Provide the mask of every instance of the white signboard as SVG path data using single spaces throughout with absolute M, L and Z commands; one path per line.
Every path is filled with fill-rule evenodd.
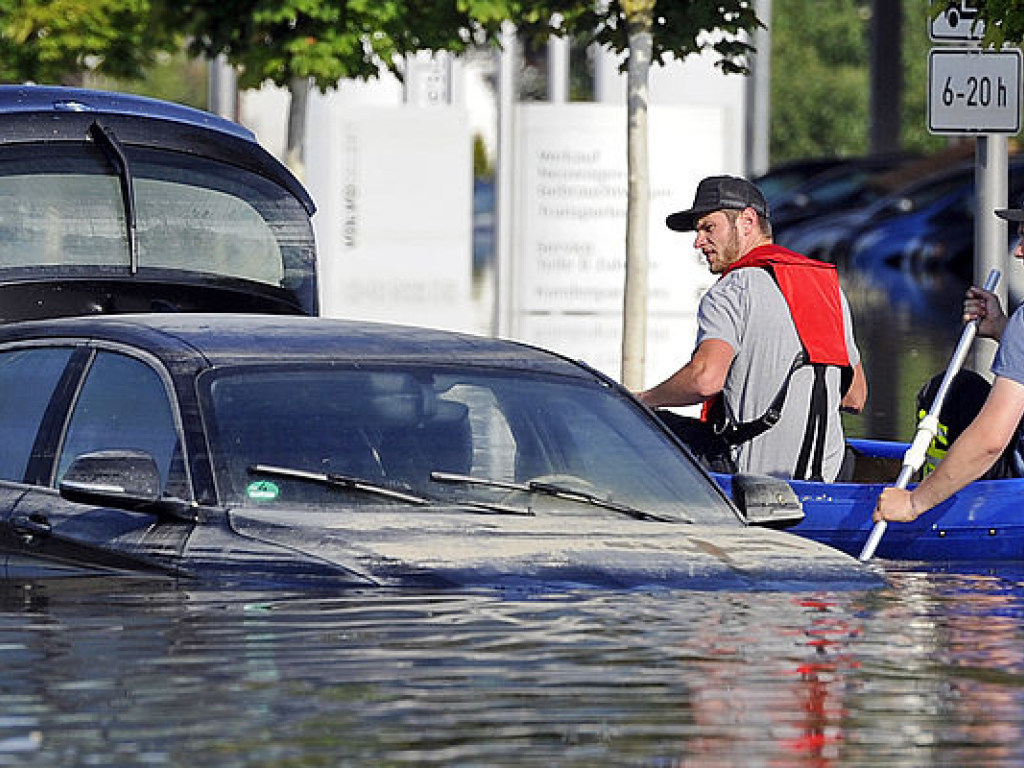
M 985 27 L 984 22 L 978 20 L 977 3 L 971 0 L 932 0 L 931 5 L 940 5 L 944 8 L 937 16 L 931 17 L 929 31 L 931 40 L 939 42 L 960 42 L 979 41 L 984 37 Z
M 407 57 L 404 82 L 405 88 L 405 103 L 420 107 L 450 106 L 452 100 L 452 63 L 450 54 L 443 52 L 432 53 L 428 52 L 421 52 Z
M 1017 133 L 1020 128 L 1021 52 L 1017 49 L 1002 50 L 997 52 L 974 49 L 953 49 L 935 48 L 929 52 L 929 74 L 928 125 L 930 132 L 938 134 L 986 133 Z
M 321 314 L 328 316 L 400 322 L 461 330 L 474 330 L 471 296 L 472 167 L 467 115 L 455 108 L 362 107 L 325 100 L 311 101 L 306 156 L 317 159 L 308 163 L 306 183 L 319 207 L 314 219 L 319 253 Z
M 626 112 L 623 106 L 588 104 L 525 104 L 518 107 L 516 234 L 514 249 L 513 336 L 583 360 L 616 379 L 620 376 L 627 192 Z M 730 171 L 725 167 L 727 123 L 723 109 L 655 106 L 649 112 L 651 199 L 646 381 L 652 384 L 676 370 L 689 359 L 696 338 L 695 312 L 700 297 L 713 280 L 704 262 L 692 246 L 694 235 L 669 231 L 664 222 L 667 214 L 690 206 L 697 183 L 702 177 Z

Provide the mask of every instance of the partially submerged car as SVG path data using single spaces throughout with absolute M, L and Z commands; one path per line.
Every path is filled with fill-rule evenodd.
M 317 318 L 256 315 L 166 313 L 29 321 L 0 327 L 0 563 L 8 577 L 124 570 L 233 583 L 368 586 L 535 585 L 666 586 L 755 588 L 878 584 L 877 577 L 848 556 L 780 531 L 747 527 L 719 489 L 636 399 L 599 373 L 551 353 L 516 343 L 437 331 Z
M 737 477 L 746 519 L 655 416 L 615 382 L 582 364 L 527 345 L 446 332 L 315 317 L 315 252 L 310 221 L 314 206 L 293 176 L 239 127 L 194 110 L 114 95 L 61 89 L 0 89 L 0 225 L 12 237 L 0 249 L 0 495 L 0 577 L 18 579 L 128 573 L 233 586 L 419 587 L 458 586 L 506 588 L 670 586 L 731 589 L 869 587 L 882 584 L 877 572 L 826 546 L 748 522 L 757 518 L 773 525 L 801 514 L 785 482 Z

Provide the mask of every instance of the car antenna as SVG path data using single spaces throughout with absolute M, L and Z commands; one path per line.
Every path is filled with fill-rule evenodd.
M 134 275 L 138 270 L 137 221 L 132 177 L 127 157 L 119 141 L 110 129 L 101 125 L 97 120 L 89 126 L 89 132 L 95 142 L 100 146 L 108 160 L 118 174 L 125 214 L 127 229 L 130 266 L 130 273 Z

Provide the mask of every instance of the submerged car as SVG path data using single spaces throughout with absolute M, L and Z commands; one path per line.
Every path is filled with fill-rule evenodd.
M 344 586 L 496 586 L 570 584 L 630 587 L 654 585 L 729 588 L 877 584 L 878 577 L 844 554 L 782 532 L 746 526 L 736 509 L 674 439 L 630 394 L 598 372 L 549 352 L 511 342 L 445 332 L 329 319 L 260 315 L 165 313 L 29 321 L 0 326 L 0 565 L 8 578 L 114 570 L 241 584 L 324 584 Z
M 733 485 L 747 513 L 745 518 L 660 421 L 619 385 L 583 364 L 525 345 L 455 333 L 317 318 L 313 203 L 296 179 L 243 129 L 206 113 L 146 99 L 62 88 L 0 87 L 0 418 L 0 576 L 9 580 L 124 573 L 227 586 L 438 587 L 536 588 L 550 586 L 760 588 L 878 586 L 878 574 L 837 550 L 749 522 L 777 523 L 801 514 L 785 482 L 742 477 Z

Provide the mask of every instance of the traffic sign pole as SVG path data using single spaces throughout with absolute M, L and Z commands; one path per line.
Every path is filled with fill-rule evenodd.
M 974 223 L 974 283 L 981 286 L 986 276 L 993 268 L 1005 273 L 1010 259 L 1006 223 L 994 215 L 995 210 L 1021 201 L 1008 201 L 1008 135 L 1020 131 L 1021 51 L 1015 48 L 988 50 L 981 47 L 985 29 L 977 17 L 977 0 L 930 0 L 943 6 L 941 11 L 930 15 L 929 37 L 933 42 L 952 44 L 960 47 L 938 46 L 929 52 L 928 128 L 931 133 L 953 135 L 972 135 L 976 136 Z M 989 342 L 974 346 L 972 367 L 978 370 L 989 370 L 996 344 Z M 1005 307 L 1007 280 L 998 290 Z

